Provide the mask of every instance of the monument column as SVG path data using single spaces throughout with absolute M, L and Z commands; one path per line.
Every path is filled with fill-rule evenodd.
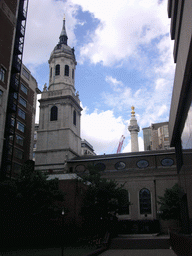
M 138 138 L 138 133 L 140 130 L 139 125 L 138 127 L 137 121 L 135 117 L 134 106 L 132 106 L 131 109 L 132 109 L 131 113 L 130 126 L 129 124 L 128 129 L 131 135 L 131 152 L 137 152 L 139 151 Z

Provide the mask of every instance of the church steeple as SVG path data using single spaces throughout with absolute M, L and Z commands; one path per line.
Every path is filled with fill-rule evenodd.
M 67 39 L 68 39 L 65 27 L 65 17 L 63 20 L 63 25 L 58 44 L 54 48 L 49 59 L 49 87 L 45 85 L 42 94 L 40 101 L 40 112 L 37 149 L 36 154 L 36 168 L 39 170 L 51 170 L 56 173 L 65 172 L 64 161 L 75 157 L 81 155 L 80 119 L 82 109 L 80 105 L 79 93 L 75 90 L 75 71 L 77 63 L 75 58 L 74 49 L 67 45 Z
M 63 25 L 61 33 L 59 38 L 60 40 L 60 42 L 58 43 L 63 44 L 67 45 L 67 41 L 68 39 L 65 26 L 65 16 L 63 19 Z

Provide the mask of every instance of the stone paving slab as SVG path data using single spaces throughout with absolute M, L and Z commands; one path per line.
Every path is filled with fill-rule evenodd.
M 169 249 L 157 249 L 135 250 L 136 249 L 132 250 L 124 249 L 126 250 L 108 250 L 99 255 L 102 256 L 176 256 L 176 255 L 173 250 Z

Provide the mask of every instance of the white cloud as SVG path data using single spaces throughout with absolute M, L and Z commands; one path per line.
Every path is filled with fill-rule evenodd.
M 86 139 L 94 148 L 96 153 L 99 154 L 108 153 L 114 153 L 114 150 L 116 150 L 118 145 L 119 140 L 122 134 L 123 135 L 128 136 L 127 127 L 126 123 L 122 118 L 120 115 L 117 119 L 114 115 L 113 111 L 110 110 L 106 111 L 100 112 L 96 109 L 93 113 L 89 114 L 86 107 L 83 108 L 81 119 L 81 135 L 82 139 Z
M 122 90 L 123 84 L 122 82 L 117 80 L 118 79 L 111 77 L 113 76 L 106 76 L 105 81 L 109 83 L 114 91 L 119 92 L 123 91 Z
M 137 49 L 139 45 L 145 44 L 149 44 L 152 40 L 165 35 L 169 32 L 169 21 L 167 15 L 167 1 L 163 0 L 160 4 L 158 0 L 130 0 L 126 1 L 122 0 L 118 1 L 118 5 L 115 1 L 105 0 L 99 0 L 95 2 L 88 0 L 72 0 L 70 1 L 81 6 L 84 11 L 88 11 L 93 14 L 95 18 L 99 19 L 100 24 L 95 31 L 91 34 L 92 41 L 84 45 L 81 50 L 81 57 L 90 59 L 91 63 L 96 63 L 101 62 L 105 65 L 112 65 L 116 62 L 120 61 L 132 55 L 137 55 Z
M 169 21 L 167 15 L 167 1 L 163 0 L 160 5 L 157 0 L 119 0 L 117 5 L 116 1 L 104 0 L 91 1 L 89 0 L 70 0 L 66 1 L 40 0 L 42 1 L 34 0 L 29 2 L 29 7 L 27 23 L 27 27 L 25 40 L 24 63 L 32 63 L 36 65 L 44 63 L 48 60 L 51 52 L 57 43 L 58 37 L 61 31 L 63 15 L 66 14 L 66 24 L 69 41 L 69 45 L 75 46 L 76 42 L 74 31 L 76 25 L 84 25 L 85 21 L 80 21 L 75 17 L 80 6 L 83 11 L 88 11 L 101 22 L 96 29 L 89 34 L 90 37 L 81 49 L 81 57 L 78 61 L 85 59 L 89 59 L 93 63 L 101 62 L 105 65 L 112 65 L 117 62 L 123 61 L 130 56 L 138 56 L 139 45 L 149 44 L 152 40 L 166 35 L 169 31 Z M 165 48 L 166 44 L 170 46 L 170 42 L 167 43 L 162 41 L 159 45 L 159 49 Z
M 133 88 L 123 85 L 122 81 L 117 81 L 117 79 L 111 76 L 110 79 L 106 79 L 106 81 L 114 81 L 114 85 L 120 84 L 121 86 L 119 90 L 115 87 L 111 87 L 112 91 L 110 92 L 103 92 L 102 97 L 106 105 L 120 111 L 125 111 L 130 110 L 132 105 L 136 107 L 136 114 L 140 114 L 137 117 L 138 123 L 142 128 L 147 126 L 151 124 L 151 123 L 160 122 L 160 118 L 168 120 L 168 115 L 170 100 L 172 84 L 169 79 L 157 78 L 148 88 L 140 87 L 135 93 Z
M 66 19 L 66 27 L 70 45 L 75 45 L 76 41 L 74 31 L 75 26 L 78 22 L 75 18 L 75 14 L 77 10 L 77 6 L 73 5 L 68 2 L 48 0 L 34 0 L 29 2 L 28 13 L 26 31 L 24 52 L 24 56 L 23 60 L 25 64 L 33 64 L 34 68 L 43 63 L 47 63 L 51 52 L 58 42 L 62 26 L 62 21 L 65 13 Z
M 158 117 L 162 116 L 163 114 L 167 112 L 167 110 L 168 110 L 166 105 L 162 105 L 159 110 L 158 113 Z
M 131 152 L 131 140 L 129 140 L 126 146 L 123 147 L 122 153 L 126 153 Z

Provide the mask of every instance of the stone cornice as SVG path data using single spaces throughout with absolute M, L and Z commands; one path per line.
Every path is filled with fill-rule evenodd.
M 80 101 L 75 99 L 74 98 L 74 97 L 70 95 L 62 96 L 57 96 L 59 95 L 56 96 L 51 98 L 41 99 L 38 101 L 42 104 L 40 104 L 40 108 L 42 108 L 46 106 L 46 108 L 49 104 L 53 104 L 53 101 L 59 100 L 59 102 L 57 103 L 62 104 L 71 105 L 75 107 L 81 112 L 83 110 L 80 105 Z

